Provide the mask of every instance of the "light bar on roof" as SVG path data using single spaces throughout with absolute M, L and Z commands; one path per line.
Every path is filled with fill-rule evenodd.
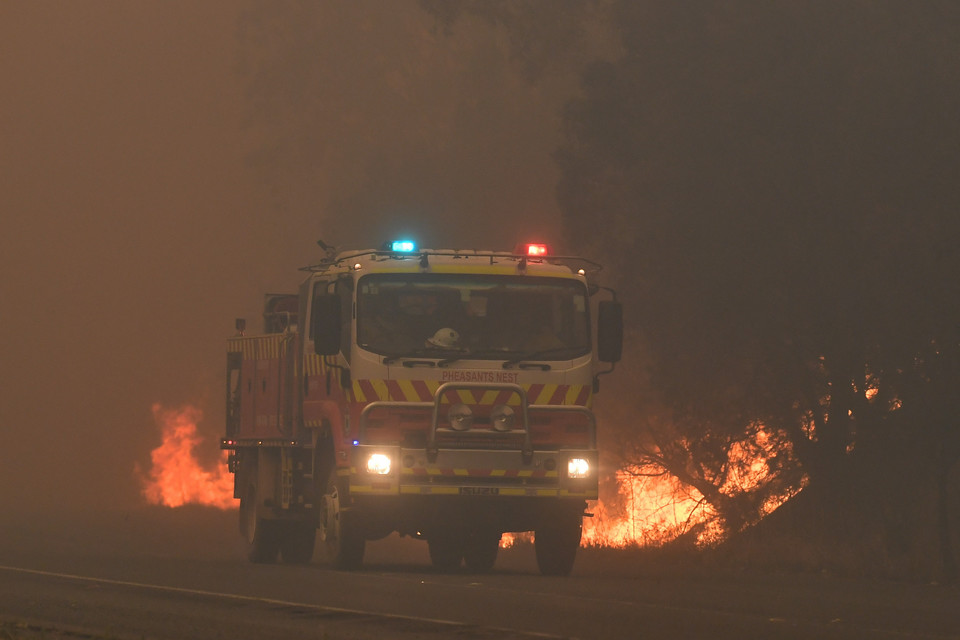
M 411 253 L 416 252 L 417 248 L 415 242 L 411 240 L 395 240 L 390 243 L 391 251 L 401 253 Z

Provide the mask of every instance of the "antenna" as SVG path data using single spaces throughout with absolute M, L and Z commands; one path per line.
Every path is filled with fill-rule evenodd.
M 335 257 L 337 252 L 337 248 L 333 246 L 326 244 L 322 239 L 318 239 L 316 242 L 319 247 L 324 251 L 325 255 L 325 261 L 332 261 Z

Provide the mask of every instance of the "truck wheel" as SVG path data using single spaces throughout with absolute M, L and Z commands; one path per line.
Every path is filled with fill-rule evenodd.
M 284 563 L 291 564 L 305 564 L 309 563 L 313 555 L 317 530 L 311 522 L 284 522 L 280 544 L 280 555 Z
M 321 502 L 319 534 L 325 549 L 327 561 L 338 569 L 353 569 L 361 566 L 365 549 L 365 539 L 352 514 L 341 510 L 336 468 L 334 465 L 331 470 Z
M 239 514 L 240 533 L 246 543 L 248 560 L 255 563 L 276 563 L 280 545 L 279 524 L 276 520 L 268 520 L 258 516 L 256 512 L 257 492 L 256 486 L 250 485 L 241 499 Z
M 467 540 L 464 551 L 464 560 L 468 570 L 475 573 L 487 573 L 493 568 L 498 554 L 501 535 L 496 533 L 481 532 L 470 535 Z
M 581 540 L 582 516 L 581 512 L 569 513 L 557 514 L 546 519 L 535 531 L 534 543 L 537 562 L 542 575 L 549 576 L 568 576 L 572 570 L 576 554 Z
M 434 567 L 444 572 L 452 572 L 457 570 L 461 565 L 464 555 L 464 542 L 459 538 L 449 534 L 432 535 L 428 540 L 428 546 L 430 558 Z

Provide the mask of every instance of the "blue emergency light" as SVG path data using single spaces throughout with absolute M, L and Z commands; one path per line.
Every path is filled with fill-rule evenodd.
M 401 253 L 411 253 L 416 252 L 417 248 L 415 242 L 411 240 L 396 240 L 391 242 L 390 247 L 391 247 L 391 251 Z

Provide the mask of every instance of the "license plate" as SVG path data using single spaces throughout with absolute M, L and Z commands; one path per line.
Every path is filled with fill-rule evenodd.
M 492 495 L 499 495 L 499 488 L 493 487 L 461 487 L 459 490 L 460 495 L 473 495 L 477 496 Z

